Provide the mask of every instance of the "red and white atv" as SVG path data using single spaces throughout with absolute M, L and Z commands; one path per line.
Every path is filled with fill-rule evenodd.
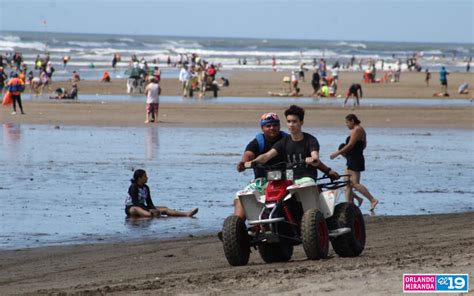
M 269 166 L 253 163 L 266 171 L 268 183 L 265 195 L 260 195 L 259 191 L 242 191 L 237 194 L 246 214 L 246 221 L 235 215 L 229 216 L 223 224 L 222 237 L 225 256 L 229 263 L 234 266 L 246 265 L 249 260 L 251 246 L 258 250 L 261 257 L 266 263 L 289 261 L 293 255 L 293 246 L 302 244 L 306 255 L 310 260 L 316 260 L 328 257 L 330 240 L 335 252 L 342 257 L 354 257 L 361 254 L 365 245 L 365 225 L 363 216 L 358 207 L 347 202 L 337 203 L 343 187 L 347 185 L 348 181 L 331 181 L 326 175 L 317 181 L 327 180 L 327 183 L 299 185 L 293 184 L 293 170 L 296 166 L 289 166 L 285 163 Z

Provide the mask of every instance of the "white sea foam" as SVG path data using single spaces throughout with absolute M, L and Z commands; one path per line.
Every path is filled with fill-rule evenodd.
M 352 42 L 346 42 L 342 41 L 335 44 L 337 46 L 344 46 L 354 48 L 360 48 L 367 49 L 367 47 L 364 43 Z
M 20 37 L 16 36 L 9 35 L 1 36 L 0 34 L 0 40 L 5 41 L 15 42 L 19 42 L 21 41 Z
M 135 42 L 135 40 L 130 38 L 119 38 L 118 40 L 125 42 L 130 42 L 131 43 Z

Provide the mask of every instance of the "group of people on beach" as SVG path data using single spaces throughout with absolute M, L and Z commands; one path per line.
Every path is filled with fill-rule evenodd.
M 285 162 L 290 163 L 305 162 L 306 164 L 295 169 L 293 175 L 295 184 L 316 184 L 318 169 L 332 179 L 337 179 L 341 176 L 321 161 L 319 152 L 320 146 L 317 138 L 310 134 L 303 132 L 305 110 L 297 105 L 292 105 L 284 112 L 289 134 L 281 131 L 280 119 L 276 113 L 266 113 L 261 116 L 260 121 L 261 132 L 252 141 L 248 143 L 242 156 L 236 167 L 238 172 L 244 171 L 246 167 L 251 167 L 252 162 L 274 164 Z M 367 146 L 367 135 L 358 118 L 355 114 L 348 114 L 345 118 L 346 127 L 351 131 L 345 142 L 340 145 L 336 151 L 330 154 L 330 158 L 334 159 L 341 155 L 345 157 L 347 166 L 345 173 L 349 180 L 345 193 L 346 201 L 350 203 L 357 202 L 358 206 L 362 205 L 363 199 L 353 191 L 359 192 L 370 201 L 370 211 L 374 211 L 379 202 L 360 181 L 362 172 L 365 171 L 365 164 L 364 151 Z M 125 212 L 128 217 L 158 217 L 162 215 L 172 216 L 191 217 L 198 213 L 198 208 L 188 211 L 179 211 L 163 207 L 156 207 L 152 201 L 149 187 L 146 185 L 148 178 L 144 170 L 140 169 L 135 171 L 125 204 Z M 258 168 L 254 168 L 254 179 L 245 187 L 244 191 L 252 190 L 264 195 L 268 183 L 265 172 Z M 234 198 L 234 214 L 245 220 L 245 212 L 238 198 L 239 190 Z
M 284 113 L 289 134 L 281 131 L 280 119 L 276 113 L 269 113 L 263 114 L 260 120 L 261 133 L 247 145 L 241 159 L 236 166 L 238 172 L 244 171 L 246 167 L 251 167 L 251 162 L 264 163 L 270 165 L 285 162 L 290 163 L 305 162 L 307 166 L 301 166 L 294 170 L 293 175 L 295 184 L 316 184 L 317 173 L 318 169 L 332 179 L 337 179 L 341 176 L 321 161 L 319 152 L 320 148 L 317 138 L 310 134 L 303 132 L 305 110 L 297 105 L 291 105 Z M 373 211 L 379 202 L 378 199 L 374 198 L 365 186 L 360 183 L 361 174 L 365 169 L 365 160 L 363 152 L 367 145 L 367 139 L 365 131 L 360 121 L 355 114 L 350 114 L 345 117 L 346 125 L 351 131 L 344 144 L 340 145 L 336 151 L 329 156 L 333 159 L 342 154 L 347 160 L 347 166 L 345 174 L 350 176 L 350 182 L 346 189 L 346 201 L 352 203 L 354 198 L 361 206 L 363 199 L 354 193 L 354 188 L 371 202 L 370 210 Z M 254 190 L 264 195 L 268 183 L 264 171 L 258 168 L 254 168 L 255 178 L 242 191 Z M 234 199 L 234 214 L 245 220 L 245 213 L 238 198 L 239 190 Z

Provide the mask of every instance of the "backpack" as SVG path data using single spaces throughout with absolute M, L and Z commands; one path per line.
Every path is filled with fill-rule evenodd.
M 256 135 L 257 143 L 258 141 L 259 151 L 259 155 L 263 153 L 265 146 L 265 141 L 264 134 L 262 133 L 260 133 Z M 288 134 L 282 131 L 280 131 L 280 134 L 282 138 L 288 135 Z

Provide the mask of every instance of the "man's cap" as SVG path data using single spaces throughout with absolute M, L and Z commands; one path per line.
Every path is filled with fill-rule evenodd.
M 280 124 L 280 121 L 278 115 L 274 113 L 266 113 L 262 115 L 260 122 L 261 126 L 263 126 L 272 123 Z

